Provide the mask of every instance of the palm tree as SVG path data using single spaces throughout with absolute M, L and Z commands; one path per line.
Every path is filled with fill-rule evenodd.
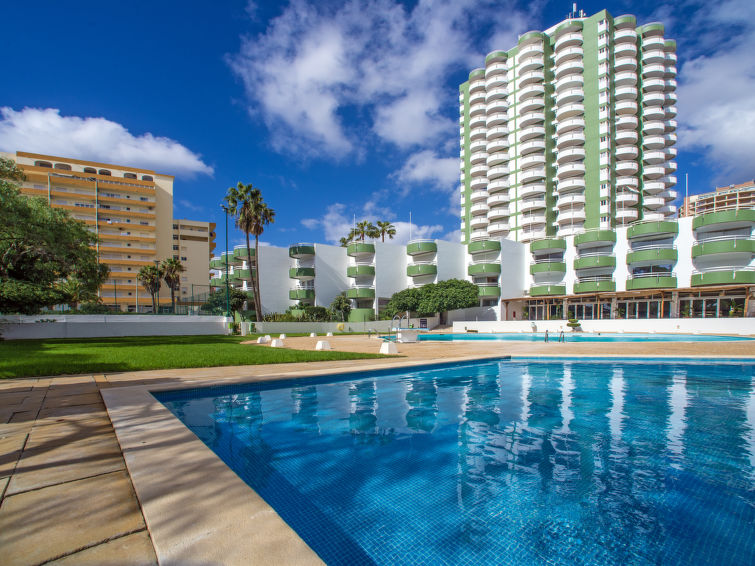
M 377 229 L 384 243 L 386 234 L 389 238 L 389 239 L 393 239 L 396 234 L 396 229 L 394 225 L 387 221 L 377 221 Z
M 77 311 L 80 303 L 98 299 L 96 290 L 91 287 L 93 286 L 87 284 L 75 275 L 72 275 L 59 283 L 59 289 L 66 295 L 68 303 L 72 310 Z
M 153 314 L 157 314 L 157 295 L 161 286 L 162 272 L 162 267 L 156 264 L 142 267 L 137 274 L 137 278 L 142 284 L 146 291 L 151 295 L 153 308 Z
M 372 238 L 376 238 L 381 234 L 378 230 L 371 222 L 367 221 L 362 221 L 358 223 L 353 231 L 354 237 L 360 239 L 358 240 L 364 241 L 366 237 Z
M 175 291 L 179 288 L 181 275 L 185 270 L 185 268 L 179 260 L 175 258 L 167 258 L 162 261 L 160 266 L 162 270 L 162 278 L 170 290 L 173 315 L 176 314 L 176 308 Z
M 247 256 L 250 262 L 256 315 L 257 321 L 262 321 L 262 314 L 259 279 L 259 237 L 264 231 L 265 226 L 274 222 L 275 211 L 267 206 L 262 198 L 261 191 L 250 184 L 245 185 L 239 181 L 236 187 L 230 187 L 224 200 L 228 211 L 235 219 L 235 225 L 244 232 L 246 240 Z M 255 235 L 255 252 L 254 256 L 257 269 L 252 269 L 251 258 L 252 258 L 249 234 Z

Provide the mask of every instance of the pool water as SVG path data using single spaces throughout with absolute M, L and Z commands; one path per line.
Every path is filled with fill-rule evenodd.
M 582 333 L 569 331 L 564 333 L 565 342 L 710 342 L 731 341 L 754 340 L 750 337 L 736 336 L 702 335 L 680 334 L 644 334 L 636 333 L 632 334 L 608 333 Z M 461 341 L 465 340 L 520 341 L 542 342 L 546 339 L 544 333 L 537 333 L 528 332 L 524 333 L 474 333 L 422 334 L 418 335 L 418 341 Z M 559 333 L 552 331 L 549 335 L 549 341 L 558 343 Z
M 320 378 L 160 393 L 155 395 L 283 517 L 327 564 L 738 564 L 755 565 L 755 361 L 685 362 L 574 359 L 554 361 L 516 359 L 433 366 Z

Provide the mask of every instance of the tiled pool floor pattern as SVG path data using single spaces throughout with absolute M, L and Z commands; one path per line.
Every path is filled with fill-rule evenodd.
M 468 364 L 332 382 L 258 384 L 239 387 L 160 394 L 167 406 L 272 506 L 330 564 L 380 563 L 427 564 L 755 564 L 755 505 L 753 465 L 755 458 L 755 395 L 752 388 L 753 364 L 529 362 L 512 361 Z

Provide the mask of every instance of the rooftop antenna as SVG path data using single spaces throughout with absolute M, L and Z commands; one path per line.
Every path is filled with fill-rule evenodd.
M 572 14 L 572 16 L 570 17 L 575 17 L 577 14 L 577 2 L 573 3 Z
M 684 205 L 683 207 L 685 212 L 685 216 L 689 215 L 688 187 L 688 173 L 685 173 L 685 196 Z
M 409 215 L 409 241 L 413 240 L 412 239 L 412 213 L 410 210 Z

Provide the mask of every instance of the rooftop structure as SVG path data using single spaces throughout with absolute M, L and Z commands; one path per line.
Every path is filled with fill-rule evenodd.
M 684 199 L 684 203 L 680 211 L 680 216 L 695 216 L 711 212 L 716 212 L 726 210 L 755 209 L 755 179 L 740 184 L 718 187 L 714 191 L 690 196 Z

